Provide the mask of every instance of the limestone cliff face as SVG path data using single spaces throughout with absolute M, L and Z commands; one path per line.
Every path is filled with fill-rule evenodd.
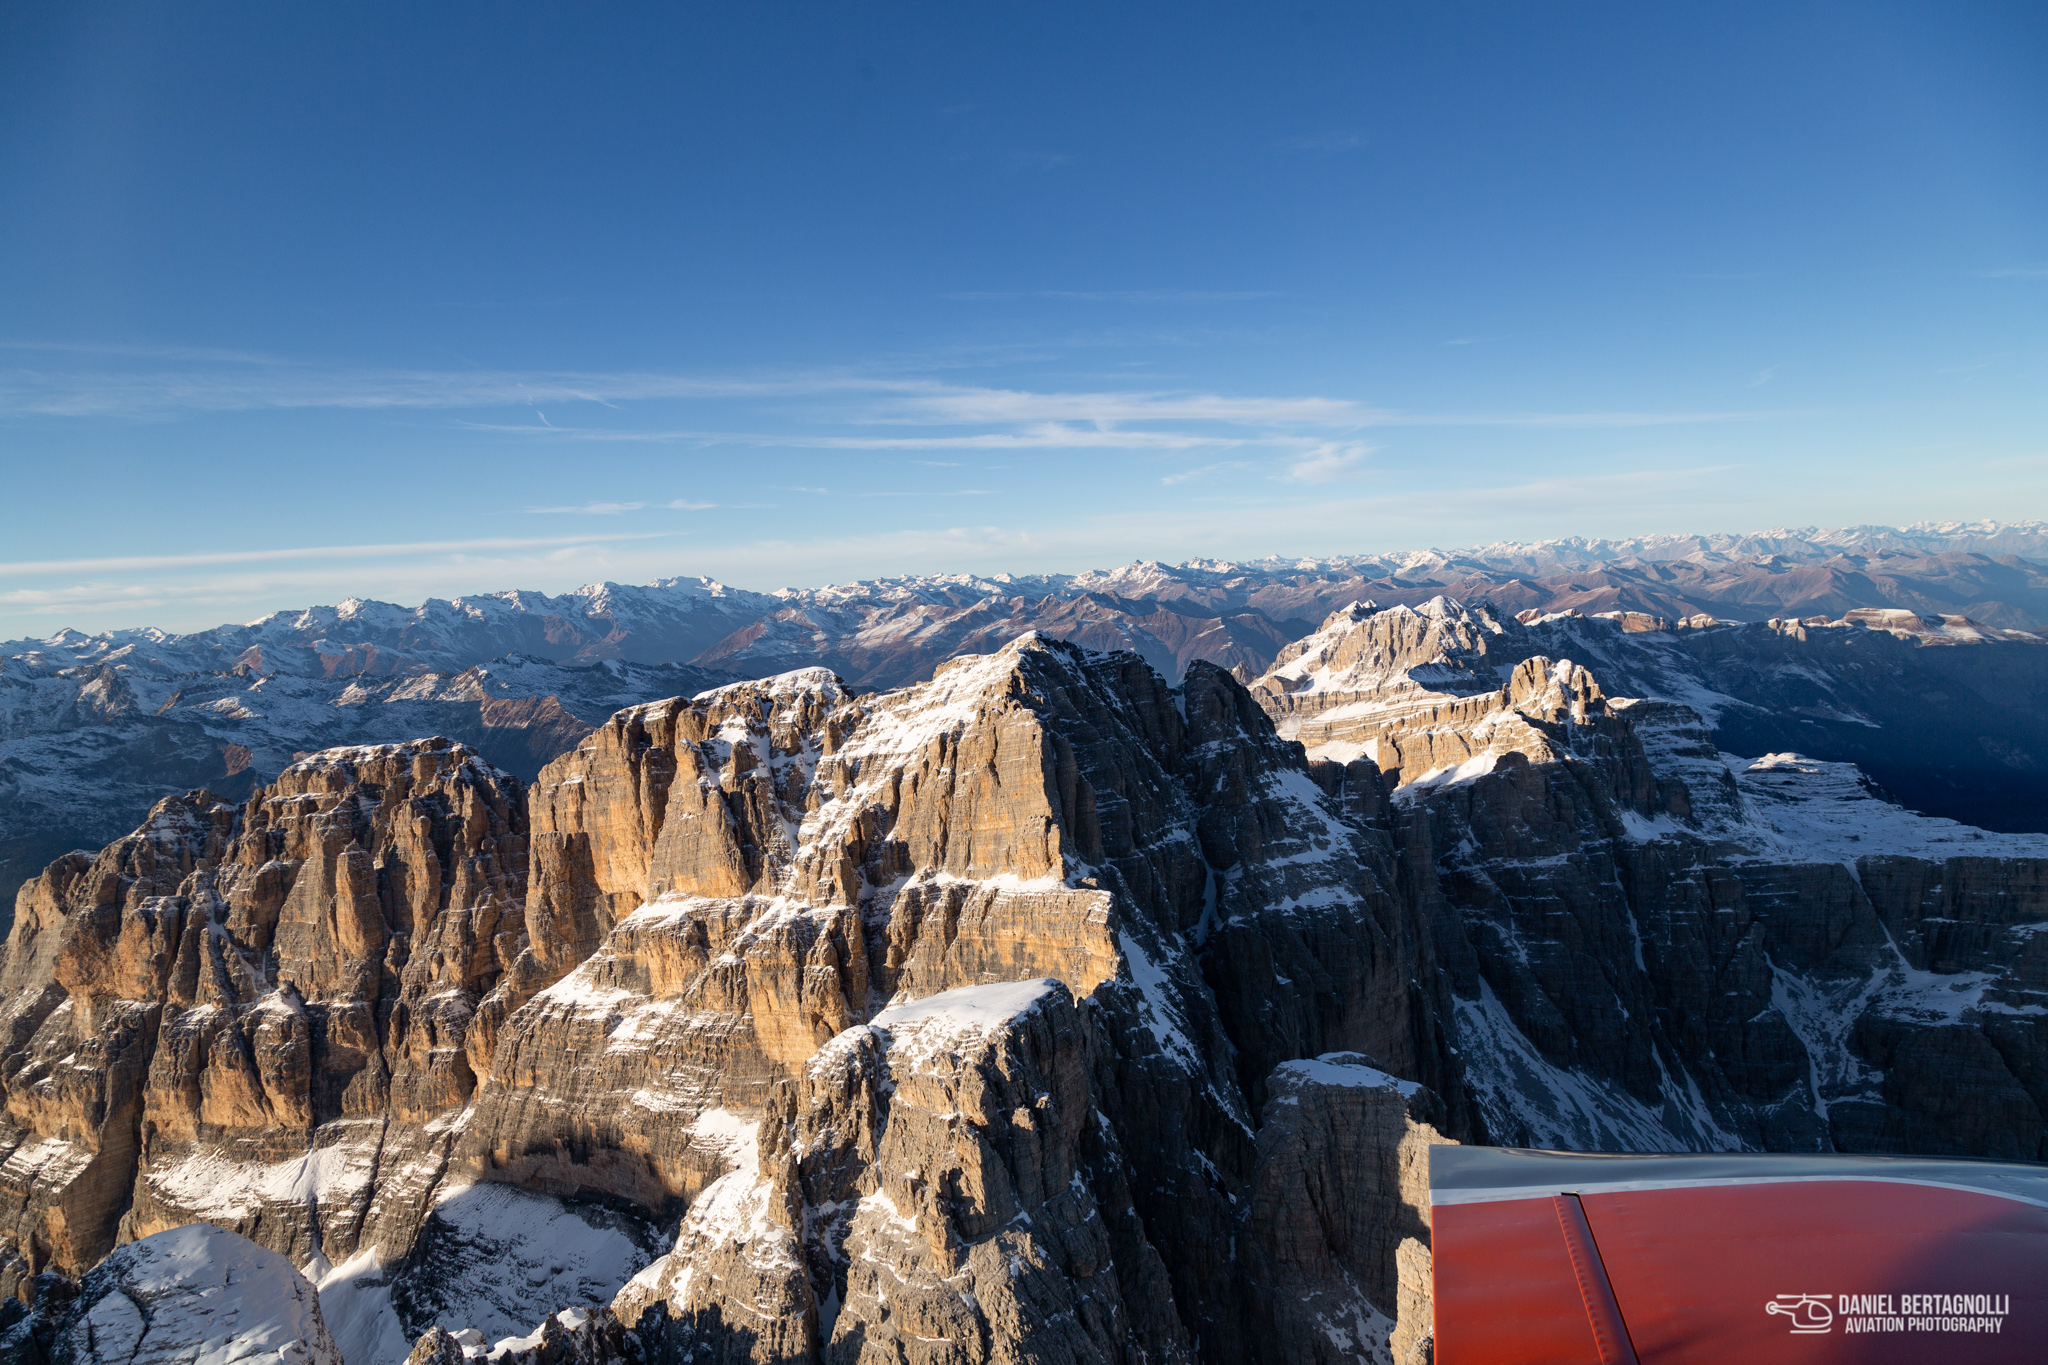
M 524 946 L 525 816 L 517 783 L 442 740 L 373 749 L 329 751 L 296 764 L 239 811 L 200 792 L 161 803 L 145 827 L 88 861 L 74 854 L 25 887 L 3 965 L 11 1046 L 4 1065 L 6 1161 L 0 1172 L 10 1276 L 86 1269 L 118 1240 L 203 1219 L 248 1232 L 301 1260 L 325 1248 L 352 1251 L 373 1198 L 394 1193 L 393 1158 L 422 1159 L 423 1127 L 460 1111 L 476 1083 L 462 1044 L 473 1008 Z M 320 1150 L 320 1173 L 300 1181 L 276 1168 Z
M 740 1336 L 754 1359 L 824 1358 L 849 1364 L 923 1357 L 967 1361 L 1189 1359 L 1186 1331 L 1161 1302 L 1171 1294 L 1158 1255 L 1132 1234 L 1127 1200 L 1104 1213 L 1099 1186 L 1122 1167 L 1091 1102 L 1089 1023 L 1064 985 L 1044 980 L 960 988 L 890 1009 L 828 1041 L 810 1060 L 788 1100 L 737 1133 L 735 1166 L 692 1204 L 675 1249 L 627 1288 L 613 1309 L 642 1333 L 664 1332 L 684 1347 L 728 1348 Z
M 545 769 L 530 791 L 446 740 L 312 755 L 238 808 L 194 792 L 98 855 L 61 858 L 24 891 L 0 969 L 0 1287 L 25 1297 L 38 1271 L 83 1272 L 120 1242 L 193 1221 L 234 1229 L 306 1267 L 349 1365 L 459 1360 L 501 1341 L 511 1361 L 1326 1361 L 1427 1359 L 1429 1232 L 1422 1177 L 1430 1144 L 1457 1139 L 1633 1149 L 1706 1146 L 2038 1153 L 2048 1092 L 2048 845 L 1999 844 L 1884 804 L 1843 765 L 1728 758 L 1684 705 L 1614 698 L 1587 667 L 1524 653 L 1490 614 L 1427 603 L 1424 610 L 1347 608 L 1252 689 L 1201 662 L 1173 689 L 1140 659 L 1026 637 L 896 692 L 857 695 L 820 669 L 624 709 Z
M 1382 610 L 1376 602 L 1358 601 L 1328 616 L 1319 631 L 1281 650 L 1268 670 L 1252 684 L 1255 695 L 1274 717 L 1282 733 L 1315 751 L 1330 742 L 1345 743 L 1398 723 L 1417 712 L 1433 711 L 1454 698 L 1480 696 L 1498 690 L 1504 669 L 1519 661 L 1517 632 L 1484 606 L 1469 608 L 1439 596 L 1414 608 L 1398 606 Z
M 1045 1251 L 1053 1280 L 1100 1275 L 1101 1350 L 1135 1332 L 1151 1357 L 1249 1350 L 1247 1285 L 1233 1249 L 1262 1080 L 1277 1060 L 1341 1048 L 1366 1049 L 1455 1093 L 1422 932 L 1394 894 L 1387 843 L 1352 826 L 1240 688 L 1219 670 L 1197 668 L 1177 696 L 1143 663 L 1028 638 L 997 654 L 946 665 L 928 685 L 859 699 L 816 670 L 628 711 L 545 772 L 534 790 L 536 874 L 527 923 L 536 944 L 551 916 L 557 945 L 601 935 L 580 962 L 510 1015 L 455 1152 L 473 1177 L 696 1210 L 734 1178 L 727 1114 L 756 1125 L 824 1086 L 867 1117 L 901 1143 L 918 1135 L 911 1090 L 874 1080 L 895 1099 L 848 1101 L 858 1077 L 894 1074 L 875 1027 L 908 1002 L 1040 978 L 1088 1006 L 1035 1061 L 1071 1126 L 1092 1109 L 1106 1126 L 1067 1134 L 1058 1186 L 1078 1193 L 1033 1218 L 1092 1224 L 1083 1245 Z M 980 1188 L 991 1177 L 945 1144 L 921 1155 L 863 1154 L 865 1176 L 799 1179 L 770 1200 L 806 1281 L 735 1272 L 743 1303 L 720 1305 L 686 1256 L 666 1300 L 675 1330 L 703 1334 L 707 1323 L 818 1312 L 817 1341 L 838 1343 L 855 1301 L 877 1251 L 846 1258 L 843 1246 L 886 1230 L 837 1213 L 900 1161 L 936 1190 Z M 1276 998 L 1273 971 L 1313 985 Z M 858 1329 L 877 1352 L 888 1335 L 877 1320 Z M 748 1159 L 783 1160 L 764 1134 Z M 963 1274 L 956 1259 L 905 1277 Z M 1124 1151 L 1143 1152 L 1142 1180 L 1126 1166 Z M 981 1145 L 1021 1140 L 1002 1124 Z M 1015 1307 L 1010 1332 L 1037 1320 Z

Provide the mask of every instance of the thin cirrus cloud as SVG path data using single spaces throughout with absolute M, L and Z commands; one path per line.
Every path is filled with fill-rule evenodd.
M 1738 410 L 1734 411 L 1610 412 L 1530 412 L 1499 414 L 1463 413 L 1436 414 L 1422 413 L 1390 413 L 1372 424 L 1386 426 L 1447 426 L 1602 429 L 1704 424 L 1755 421 L 1813 415 L 1789 410 Z
M 944 424 L 1063 422 L 1104 423 L 1179 421 L 1267 425 L 1325 425 L 1369 420 L 1375 412 L 1351 400 L 1316 397 L 1265 397 L 1177 391 L 1116 390 L 1098 391 L 1044 391 L 930 383 L 919 387 L 896 389 L 883 398 L 867 420 L 903 424 Z
M 593 501 L 578 505 L 530 507 L 524 510 L 530 514 L 616 515 L 644 509 L 698 511 L 715 509 L 719 504 L 679 498 L 664 502 L 632 501 Z
M 154 361 L 174 356 L 181 364 L 85 368 L 45 365 L 0 370 L 0 416 L 163 419 L 191 413 L 284 409 L 525 410 L 579 403 L 617 410 L 645 402 L 777 399 L 813 429 L 770 433 L 593 426 L 551 420 L 513 425 L 471 424 L 478 429 L 582 440 L 735 442 L 854 449 L 1205 448 L 1306 431 L 1344 431 L 1376 426 L 1629 427 L 1743 421 L 1796 414 L 1745 411 L 1438 413 L 1375 407 L 1345 397 L 1248 395 L 1176 390 L 1040 390 L 954 383 L 926 376 L 841 370 L 739 375 L 633 372 L 372 370 L 163 348 L 69 348 L 13 342 L 6 349 Z M 875 433 L 873 427 L 982 429 L 913 435 Z
M 1254 464 L 1244 461 L 1217 461 L 1203 466 L 1166 475 L 1159 480 L 1163 486 L 1174 486 L 1202 481 L 1218 474 L 1255 468 Z
M 1127 556 L 1244 556 L 1278 543 L 1306 552 L 1357 552 L 1361 527 L 1399 527 L 1402 543 L 1462 543 L 1494 533 L 1502 515 L 1528 516 L 1563 510 L 1639 521 L 1645 514 L 1697 516 L 1702 508 L 1729 504 L 1726 465 L 1502 482 L 1461 482 L 1343 496 L 1283 497 L 1098 509 L 1045 524 L 1002 517 L 936 526 L 869 529 L 828 534 L 691 542 L 687 561 L 679 561 L 676 534 L 335 546 L 306 550 L 80 560 L 0 568 L 68 571 L 66 580 L 0 590 L 0 611 L 20 621 L 122 627 L 165 615 L 156 625 L 193 630 L 227 618 L 355 595 L 405 603 L 516 587 L 560 591 L 570 582 L 642 582 L 683 572 L 759 589 L 900 573 L 980 571 L 1061 571 Z M 339 568 L 312 563 L 273 566 L 249 561 L 320 556 L 348 561 Z M 122 572 L 141 562 L 183 572 L 147 575 Z M 995 505 L 962 502 L 980 512 Z
M 332 366 L 199 348 L 99 346 L 0 340 L 0 352 L 39 353 L 56 362 L 0 369 L 0 415 L 72 417 L 115 416 L 158 418 L 188 413 L 307 409 L 482 409 L 580 402 L 609 406 L 638 401 L 814 396 L 923 388 L 925 381 L 854 373 L 812 372 L 750 377 L 648 372 L 437 370 Z M 146 360 L 173 363 L 122 367 L 103 363 L 112 360 Z
M 725 444 L 806 449 L 863 451 L 1112 449 L 1172 451 L 1247 445 L 1248 438 L 1165 431 L 1132 430 L 1044 422 L 1016 431 L 934 436 L 885 435 L 844 436 L 701 430 L 629 430 L 469 424 L 470 429 L 597 442 L 718 445 Z M 938 468 L 960 467 L 956 461 L 915 461 Z
M 952 490 L 874 490 L 855 492 L 852 496 L 863 498 L 940 498 L 994 496 L 998 490 L 986 489 L 956 489 Z
M 175 554 L 0 562 L 0 578 L 29 578 L 78 573 L 126 572 L 301 560 L 374 559 L 539 549 L 587 545 L 601 542 L 656 539 L 662 532 L 535 538 L 492 537 L 466 540 L 286 547 L 268 549 Z

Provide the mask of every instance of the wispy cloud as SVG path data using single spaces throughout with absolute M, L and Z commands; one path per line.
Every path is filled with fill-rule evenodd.
M 1350 400 L 1318 397 L 1265 397 L 1179 391 L 1127 391 L 1055 392 L 934 384 L 920 389 L 899 390 L 883 399 L 871 420 L 955 425 L 1046 422 L 1103 423 L 1215 422 L 1237 424 L 1278 425 L 1348 423 L 1370 418 L 1373 412 Z
M 1111 450 L 1167 452 L 1235 448 L 1256 444 L 1301 445 L 1305 439 L 1276 432 L 1256 435 L 1212 435 L 1183 431 L 1156 431 L 1041 422 L 1017 430 L 929 436 L 911 435 L 835 436 L 740 431 L 650 430 L 643 431 L 464 424 L 470 429 L 588 442 L 702 446 L 739 445 L 763 448 L 875 452 L 948 450 L 959 451 L 996 451 Z M 913 460 L 913 464 L 936 468 L 960 468 L 959 461 Z M 571 512 L 577 508 L 531 509 Z
M 1978 272 L 1981 278 L 2007 278 L 2048 279 L 2048 264 L 2002 268 Z
M 934 362 L 921 371 L 841 368 L 731 374 L 643 371 L 403 370 L 317 365 L 201 348 L 38 346 L 15 342 L 0 348 L 0 418 L 77 421 L 166 420 L 195 414 L 285 410 L 441 412 L 447 426 L 540 443 L 614 442 L 915 455 L 930 469 L 960 468 L 956 453 L 1092 452 L 1133 461 L 1190 456 L 1154 473 L 1165 488 L 1252 469 L 1266 491 L 1298 486 L 1285 511 L 1259 512 L 1240 504 L 1184 533 L 1186 551 L 1202 553 L 1268 528 L 1275 547 L 1296 543 L 1287 526 L 1342 528 L 1327 515 L 1343 501 L 1305 491 L 1360 478 L 1373 469 L 1365 432 L 1400 427 L 1619 429 L 1778 419 L 1802 414 L 1748 410 L 1454 412 L 1376 406 L 1357 398 L 1313 393 L 1232 393 L 1131 380 L 1039 387 L 960 382 Z M 670 526 L 637 534 L 489 538 L 12 562 L 0 566 L 0 579 L 19 584 L 0 605 L 36 620 L 71 612 L 129 624 L 146 612 L 191 613 L 281 601 L 280 594 L 445 593 L 631 572 L 676 572 L 677 528 L 659 514 L 709 510 L 713 500 L 637 493 L 647 481 L 594 485 L 635 491 L 591 498 L 591 485 L 565 485 L 588 499 L 532 506 L 530 514 Z M 703 541 L 730 526 L 692 522 L 693 567 L 799 574 L 802 565 L 848 564 L 815 547 L 763 556 L 762 541 L 710 550 Z M 992 489 L 866 489 L 863 475 L 831 473 L 840 496 L 903 500 L 925 517 L 946 504 L 1006 507 Z M 1098 529 L 1070 546 L 1126 545 L 1134 552 L 1157 554 L 1165 532 L 1088 519 Z M 940 568 L 938 546 L 985 543 L 987 528 L 966 528 L 954 539 L 889 541 L 904 567 Z M 1008 530 L 996 542 L 1036 556 L 1055 540 Z M 828 472 L 792 458 L 781 477 L 816 478 Z M 786 498 L 782 518 L 794 525 L 813 515 Z M 719 486 L 717 498 L 726 506 L 759 504 Z M 830 489 L 804 483 L 784 491 L 830 499 Z
M 1358 443 L 1326 443 L 1313 448 L 1291 463 L 1281 477 L 1290 482 L 1315 484 L 1335 482 L 1357 477 L 1375 447 Z
M 140 358 L 194 362 L 212 362 L 242 365 L 283 365 L 291 363 L 274 355 L 218 348 L 95 342 L 42 341 L 18 339 L 0 339 L 0 351 L 107 357 Z
M 853 496 L 863 498 L 939 498 L 993 496 L 998 490 L 984 489 L 960 489 L 956 490 L 871 490 L 856 492 Z
M 1812 415 L 1804 412 L 1751 410 L 1745 411 L 1599 412 L 1528 412 L 1500 414 L 1395 412 L 1386 414 L 1373 424 L 1385 426 L 1448 426 L 1601 429 L 1707 424 L 1774 419 Z
M 481 538 L 465 540 L 291 547 L 257 550 L 0 562 L 0 578 L 28 578 L 70 574 L 137 571 L 304 560 L 367 560 L 586 545 L 608 542 L 655 539 L 669 533 L 642 533 L 540 538 Z
M 698 511 L 716 508 L 716 503 L 694 501 L 678 498 L 667 502 L 629 501 L 593 501 L 577 505 L 549 506 L 537 506 L 524 509 L 530 514 L 613 515 L 646 509 Z
M 526 508 L 527 512 L 533 514 L 564 514 L 615 515 L 648 507 L 645 501 L 594 501 L 585 504 L 570 506 L 539 506 Z
M 0 416 L 161 419 L 196 413 L 287 409 L 505 411 L 539 412 L 542 404 L 558 408 L 555 417 L 520 423 L 464 422 L 476 430 L 585 441 L 734 443 L 824 449 L 1076 449 L 1175 450 L 1228 447 L 1246 442 L 1328 440 L 1335 433 L 1388 426 L 1635 427 L 1755 420 L 1792 414 L 1737 411 L 1451 413 L 1379 408 L 1348 398 L 1313 395 L 1264 395 L 1164 389 L 1041 390 L 954 383 L 925 374 L 823 370 L 733 375 L 650 372 L 376 370 L 247 359 L 224 352 L 210 362 L 189 359 L 178 365 L 0 368 Z M 774 399 L 788 428 L 774 432 L 640 426 L 630 420 L 631 405 L 682 401 L 709 403 Z M 560 420 L 565 404 L 586 404 L 620 412 L 625 419 L 600 425 Z M 133 348 L 118 348 L 122 358 L 155 360 Z
M 569 541 L 475 541 L 336 547 L 306 552 L 351 557 L 348 564 L 249 564 L 250 573 L 208 572 L 209 563 L 230 569 L 249 556 L 199 555 L 60 561 L 72 579 L 0 590 L 0 613 L 44 633 L 60 624 L 116 627 L 146 622 L 186 629 L 355 594 L 407 603 L 518 586 L 553 592 L 594 581 L 645 582 L 661 576 L 706 574 L 739 586 L 764 590 L 902 573 L 1071 570 L 1139 558 L 1242 557 L 1399 550 L 1425 544 L 1461 544 L 1569 523 L 1589 535 L 1604 526 L 1680 525 L 1753 503 L 1753 480 L 1717 465 L 1505 482 L 1444 476 L 1360 496 L 1333 496 L 1336 488 L 1265 483 L 1272 496 L 1075 509 L 1074 515 L 1051 519 L 1009 516 L 1000 502 L 958 504 L 997 514 L 977 523 L 891 528 L 879 520 L 833 518 L 818 535 L 796 522 L 782 536 L 717 542 L 692 538 L 686 551 L 674 537 L 587 537 Z M 137 562 L 187 568 L 176 575 L 113 577 Z
M 0 416 L 119 416 L 153 418 L 187 413 L 306 409 L 539 409 L 543 404 L 592 403 L 611 408 L 629 402 L 865 394 L 928 387 L 929 379 L 845 371 L 801 371 L 763 375 L 707 375 L 638 371 L 607 372 L 401 369 L 326 365 L 196 348 L 108 346 L 0 341 L 0 351 L 44 354 L 45 364 L 0 370 Z M 170 361 L 172 365 L 118 366 L 64 361 L 72 356 L 97 361 L 124 359 Z

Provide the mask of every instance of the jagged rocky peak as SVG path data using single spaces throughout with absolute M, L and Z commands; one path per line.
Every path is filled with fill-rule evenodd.
M 1930 1151 L 2026 1157 L 2042 1152 L 2048 1102 L 2039 1019 L 2048 1014 L 2048 984 L 2032 947 L 2048 903 L 2038 892 L 2048 839 L 1973 830 L 1892 806 L 1851 766 L 1779 754 L 1753 760 L 1719 752 L 1701 715 L 1674 700 L 1611 698 L 1589 669 L 1535 655 L 1505 668 L 1498 691 L 1461 696 L 1448 689 L 1388 714 L 1369 674 L 1305 719 L 1269 688 L 1256 693 L 1282 728 L 1313 744 L 1325 783 L 1359 794 L 1390 786 L 1393 811 L 1406 814 L 1408 856 L 1426 855 L 1459 930 L 1438 921 L 1437 950 L 1452 980 L 1464 1073 L 1490 1138 L 1508 1143 L 1646 1149 L 1693 1146 Z M 1537 643 L 1612 644 L 1583 620 L 1545 619 L 1499 638 L 1517 651 Z M 1942 1069 L 1970 1100 L 1936 1121 L 1947 1102 Z M 1336 630 L 1364 630 L 1370 614 Z
M 1620 717 L 1591 671 L 1569 660 L 1555 661 L 1535 652 L 1540 642 L 1518 623 L 1487 608 L 1436 598 L 1419 608 L 1356 603 L 1332 615 L 1316 634 L 1290 648 L 1252 690 L 1282 736 L 1301 742 L 1312 759 L 1347 765 L 1367 762 L 1394 788 L 1472 779 L 1510 755 L 1538 764 L 1565 762 L 1576 756 L 1601 760 L 1626 791 L 1616 793 L 1627 808 L 1646 808 L 1653 779 L 1634 726 Z
M 788 1350 L 814 1338 L 863 1360 L 901 1332 L 1007 1339 L 1063 1321 L 1096 1348 L 1184 1358 L 1192 1332 L 1243 1333 L 1246 1285 L 1229 1249 L 1252 1156 L 1250 1083 L 1302 1049 L 1369 1048 L 1409 1073 L 1449 1066 L 1403 954 L 1416 935 L 1386 888 L 1393 876 L 1376 846 L 1342 820 L 1242 690 L 1217 668 L 1198 668 L 1177 697 L 1142 661 L 1025 636 L 999 652 L 949 662 L 925 685 L 857 698 L 813 670 L 622 712 L 535 785 L 533 914 L 571 968 L 509 1020 L 453 1156 L 477 1176 L 659 1208 L 689 1202 L 678 1251 L 621 1301 L 621 1312 L 694 1340 L 733 1322 L 774 1320 Z M 885 1326 L 896 1280 L 865 1270 L 880 1261 L 929 1291 L 929 1323 Z M 1273 966 L 1330 978 L 1331 996 L 1272 1002 Z M 1012 1264 L 1037 1266 L 1027 1300 L 1013 1304 Z M 1285 911 L 1289 901 L 1329 906 L 1316 927 Z M 1205 984 L 1198 952 L 1231 964 Z M 1122 1153 L 1144 1152 L 1141 1182 Z
M 691 1336 L 708 1337 L 720 1319 L 753 1324 L 755 1359 L 803 1359 L 827 1338 L 842 1343 L 838 1358 L 906 1359 L 928 1341 L 983 1342 L 987 1360 L 1054 1351 L 1089 1360 L 1135 1345 L 1129 1294 L 1158 1290 L 1158 1264 L 1121 1269 L 1087 1169 L 1094 1118 L 1086 1022 L 1064 985 L 1038 979 L 956 989 L 888 1009 L 826 1041 L 799 1071 L 792 1103 L 734 1134 L 734 1166 L 692 1203 L 672 1251 L 621 1293 L 613 1311 L 636 1327 L 666 1320 Z M 822 1237 L 806 1238 L 805 1213 L 828 1220 Z
M 1529 651 L 1517 621 L 1497 615 L 1485 604 L 1471 606 L 1439 596 L 1418 605 L 1382 608 L 1374 601 L 1355 602 L 1331 614 L 1315 633 L 1281 651 L 1272 666 L 1252 687 L 1286 734 L 1333 709 L 1343 708 L 1348 718 L 1370 713 L 1392 719 L 1450 696 L 1466 696 L 1498 689 L 1505 669 Z
M 642 1338 L 766 1359 L 781 1351 L 878 1360 L 921 1335 L 985 1341 L 996 1360 L 1060 1333 L 1078 1357 L 1235 1358 L 1253 1350 L 1264 1283 L 1250 1251 L 1260 1155 L 1256 1134 L 1276 1066 L 1304 1056 L 1358 1052 L 1442 1095 L 1441 1131 L 1469 1130 L 1423 920 L 1401 901 L 1386 835 L 1355 824 L 1228 674 L 1199 664 L 1177 690 L 1133 654 L 1097 654 L 1031 634 L 897 692 L 858 696 L 818 668 L 626 709 L 545 769 L 530 793 L 446 740 L 309 755 L 238 809 L 196 793 L 99 857 L 62 860 L 32 885 L 2 969 L 12 984 L 0 1192 L 10 1289 L 48 1268 L 77 1274 L 119 1240 L 198 1220 L 241 1230 L 300 1264 L 332 1302 L 335 1335 L 354 1365 L 508 1342 L 508 1355 L 611 1351 L 629 1317 Z M 1306 1248 L 1372 1290 L 1346 1310 L 1344 1331 L 1383 1331 L 1403 1310 L 1381 1246 Z M 541 1323 L 486 1270 L 533 1257 L 536 1293 L 585 1316 Z M 83 946 L 136 963 L 128 975 L 58 971 Z M 1276 999 L 1276 975 L 1324 985 Z
M 1435 666 L 1444 670 L 1444 682 L 1479 665 L 1488 684 L 1496 682 L 1490 666 L 1480 664 L 1500 636 L 1513 632 L 1514 618 L 1500 616 L 1485 602 L 1471 605 L 1439 595 L 1417 605 L 1382 607 L 1375 601 L 1356 601 L 1330 614 L 1315 633 L 1281 650 L 1267 676 L 1314 681 L 1352 679 L 1362 682 L 1413 669 Z
M 1031 675 L 1057 648 L 1032 637 L 998 654 L 954 661 L 927 685 L 855 700 L 829 672 L 813 668 L 620 712 L 580 748 L 546 768 L 533 793 L 536 886 L 532 913 L 550 925 L 533 937 L 564 971 L 588 955 L 602 935 L 643 903 L 750 900 L 840 914 L 881 893 L 956 905 L 974 883 L 1006 905 L 1061 894 L 1070 856 L 1084 858 L 1046 766 L 1057 746 L 1028 702 Z

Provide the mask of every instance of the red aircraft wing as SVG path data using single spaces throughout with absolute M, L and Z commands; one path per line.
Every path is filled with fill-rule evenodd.
M 1819 1155 L 1599 1155 L 1445 1146 L 1431 1152 L 1435 1341 L 1438 1365 L 1780 1365 L 1890 1365 L 1894 1362 L 2048 1362 L 2048 1166 L 1906 1157 Z

